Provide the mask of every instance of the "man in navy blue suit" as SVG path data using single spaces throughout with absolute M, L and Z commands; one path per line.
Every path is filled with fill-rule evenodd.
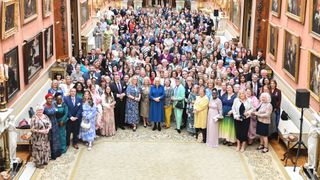
M 82 119 L 82 101 L 80 98 L 76 97 L 76 89 L 74 88 L 73 87 L 70 91 L 70 95 L 65 97 L 64 100 L 64 101 L 68 107 L 68 119 L 66 127 L 66 131 L 67 145 L 68 147 L 70 144 L 70 137 L 72 132 L 72 136 L 73 134 L 72 143 L 74 148 L 77 149 L 79 148 L 77 144 L 78 142 L 78 136 L 80 128 L 80 124 Z
M 96 72 L 95 67 L 91 65 L 89 67 L 89 71 L 87 73 L 83 74 L 83 77 L 86 82 L 89 78 L 90 79 L 95 78 L 96 80 L 96 84 L 100 84 L 101 76 L 101 74 Z

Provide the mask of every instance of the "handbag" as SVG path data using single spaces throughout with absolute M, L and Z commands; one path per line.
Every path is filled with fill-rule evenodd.
M 81 122 L 81 129 L 82 127 L 85 131 L 86 130 L 90 129 L 91 126 L 89 121 L 88 123 L 84 117 Z
M 179 109 L 183 109 L 184 108 L 183 101 L 184 100 L 179 100 L 181 101 L 178 101 L 176 105 L 174 106 Z

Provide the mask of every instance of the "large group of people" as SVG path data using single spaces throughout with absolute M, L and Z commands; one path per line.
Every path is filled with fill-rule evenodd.
M 171 128 L 172 122 L 175 122 L 175 129 L 179 135 L 184 128 L 189 134 L 212 147 L 218 147 L 219 143 L 230 146 L 236 145 L 236 151 L 242 152 L 259 137 L 261 142 L 257 149 L 263 153 L 268 153 L 268 137 L 276 132 L 280 116 L 281 91 L 277 87 L 277 82 L 269 77 L 261 49 L 255 56 L 239 42 L 229 41 L 221 43 L 220 38 L 215 36 L 213 29 L 214 25 L 209 15 L 199 11 L 192 12 L 186 8 L 178 11 L 166 7 L 154 9 L 110 9 L 104 13 L 98 26 L 103 29 L 101 33 L 106 33 L 111 36 L 112 42 L 105 50 L 100 47 L 92 49 L 87 55 L 80 51 L 78 56 L 70 58 L 66 71 L 67 75 L 57 74 L 45 98 L 46 102 L 44 106 L 37 106 L 36 111 L 31 123 L 32 129 L 33 157 L 37 166 L 41 168 L 51 159 L 55 159 L 67 151 L 70 144 L 77 150 L 79 141 L 87 144 L 88 150 L 91 150 L 97 134 L 101 136 L 114 136 L 118 130 L 132 129 L 136 133 L 138 128 L 149 128 L 154 131 Z M 97 44 L 104 44 L 100 40 Z

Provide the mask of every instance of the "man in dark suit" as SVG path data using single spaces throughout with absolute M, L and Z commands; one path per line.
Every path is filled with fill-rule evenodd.
M 96 84 L 100 84 L 101 76 L 101 74 L 96 72 L 96 70 L 94 66 L 90 65 L 89 67 L 89 71 L 87 73 L 83 74 L 83 77 L 86 82 L 89 78 L 90 79 L 95 78 L 96 80 Z
M 77 144 L 78 142 L 78 136 L 80 128 L 80 124 L 82 119 L 82 101 L 80 98 L 76 97 L 76 89 L 74 88 L 73 87 L 70 91 L 70 95 L 65 97 L 64 100 L 64 101 L 68 107 L 68 119 L 66 127 L 66 132 L 67 132 L 66 136 L 67 140 L 67 146 L 71 145 L 70 144 L 70 137 L 71 133 L 73 134 L 72 143 L 74 148 L 77 149 L 79 148 Z
M 257 98 L 258 96 L 259 98 L 260 92 L 260 87 L 261 87 L 259 82 L 259 78 L 256 74 L 252 74 L 252 80 L 251 84 L 253 92 Z
M 118 73 L 115 73 L 114 76 L 114 82 L 112 82 L 110 86 L 111 90 L 113 93 L 116 101 L 115 110 L 115 117 L 116 131 L 118 127 L 124 130 L 125 114 L 125 109 L 126 97 L 125 93 L 127 85 L 126 86 L 124 82 L 121 82 L 120 77 Z

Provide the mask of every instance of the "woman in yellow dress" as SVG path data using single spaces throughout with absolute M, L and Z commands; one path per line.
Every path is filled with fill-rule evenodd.
M 203 143 L 206 143 L 206 134 L 207 120 L 208 110 L 209 100 L 205 93 L 205 87 L 201 86 L 199 90 L 199 95 L 196 99 L 194 105 L 194 115 L 195 119 L 194 122 L 194 126 L 196 130 L 196 137 L 197 139 L 200 129 L 203 137 Z

